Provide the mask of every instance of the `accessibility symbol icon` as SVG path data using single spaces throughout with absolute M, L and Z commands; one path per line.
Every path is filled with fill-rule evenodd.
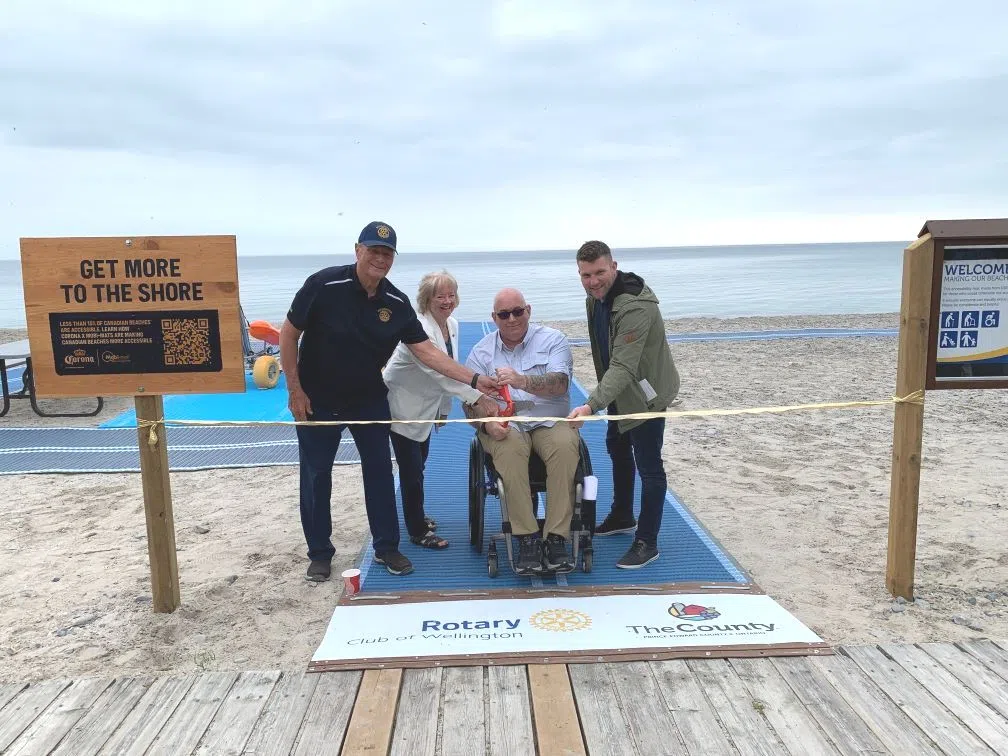
M 977 346 L 978 331 L 974 330 L 965 330 L 960 332 L 960 342 L 959 344 L 960 348 L 970 348 Z
M 981 327 L 988 328 L 995 328 L 999 326 L 999 310 L 992 310 L 982 312 Z
M 958 346 L 957 331 L 942 331 L 939 346 L 941 348 L 954 348 Z
M 980 321 L 980 311 L 965 311 L 962 313 L 961 326 L 963 328 L 978 328 Z
M 946 311 L 941 313 L 941 328 L 948 329 L 957 329 L 959 326 L 959 311 Z

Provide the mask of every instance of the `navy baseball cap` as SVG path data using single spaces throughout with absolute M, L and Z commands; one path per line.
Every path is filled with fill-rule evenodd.
M 367 246 L 385 246 L 397 253 L 396 246 L 397 241 L 395 231 L 389 224 L 379 221 L 373 221 L 363 228 L 359 236 L 358 242 Z

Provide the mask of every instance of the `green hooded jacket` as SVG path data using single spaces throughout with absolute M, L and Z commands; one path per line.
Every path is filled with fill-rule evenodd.
M 680 386 L 680 378 L 672 357 L 656 295 L 637 274 L 620 271 L 606 297 L 611 309 L 609 329 L 609 368 L 604 371 L 593 324 L 596 299 L 588 295 L 586 302 L 591 347 L 598 384 L 586 402 L 595 413 L 615 403 L 618 415 L 650 411 L 663 412 L 677 396 Z M 620 420 L 617 425 L 622 434 L 640 424 L 644 420 Z M 642 380 L 649 384 L 655 395 L 648 401 Z

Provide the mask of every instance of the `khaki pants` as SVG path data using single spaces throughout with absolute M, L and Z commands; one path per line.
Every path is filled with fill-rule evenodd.
M 579 433 L 568 423 L 557 423 L 551 427 L 539 427 L 529 432 L 522 432 L 512 425 L 506 438 L 498 442 L 481 431 L 478 436 L 485 451 L 491 455 L 495 467 L 503 481 L 508 507 L 508 514 L 514 535 L 526 535 L 538 532 L 538 524 L 533 514 L 528 471 L 530 454 L 533 449 L 544 462 L 547 473 L 546 514 L 542 535 L 553 533 L 568 539 L 573 510 L 574 478 L 579 460 Z

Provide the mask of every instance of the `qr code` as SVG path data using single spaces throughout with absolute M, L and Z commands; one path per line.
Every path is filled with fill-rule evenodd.
M 176 319 L 161 319 L 165 365 L 194 366 L 208 364 L 211 359 L 211 352 L 209 336 L 209 320 L 204 318 Z

